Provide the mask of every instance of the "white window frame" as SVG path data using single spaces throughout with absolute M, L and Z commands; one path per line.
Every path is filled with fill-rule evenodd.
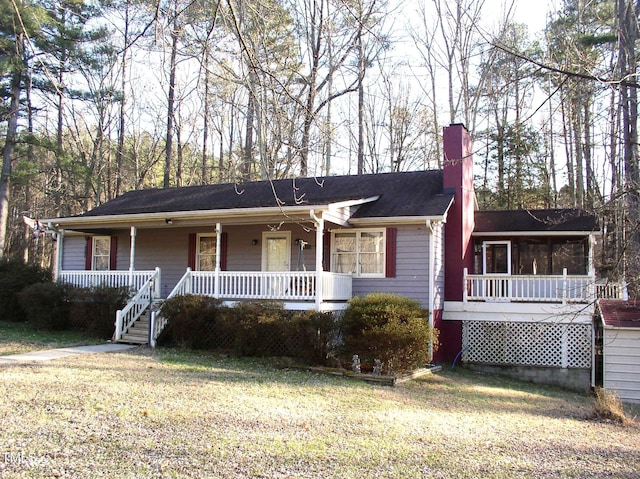
M 512 246 L 510 240 L 493 240 L 491 241 L 484 241 L 482 251 L 483 249 L 483 274 L 488 276 L 495 275 L 512 275 L 512 266 L 511 262 L 512 258 Z M 487 246 L 491 245 L 497 245 L 506 246 L 507 256 L 507 272 L 501 273 L 487 273 Z
M 386 233 L 386 228 L 363 228 L 361 229 L 343 229 L 331 231 L 331 272 L 335 271 L 336 249 L 336 234 L 347 233 L 356 233 L 356 271 L 352 273 L 352 277 L 361 278 L 386 278 L 386 246 L 387 242 Z M 382 233 L 382 271 L 378 273 L 361 273 L 361 237 L 363 233 Z
M 196 236 L 196 257 L 195 266 L 197 271 L 201 271 L 201 250 L 200 252 L 201 244 L 201 238 L 207 238 L 211 237 L 216 238 L 218 234 L 214 232 L 212 233 L 198 233 Z M 214 267 L 211 271 L 215 271 L 215 267 L 217 263 L 216 252 L 217 254 L 217 246 L 213 253 L 214 263 Z
M 102 258 L 107 257 L 106 269 L 100 269 L 99 271 L 109 271 L 111 268 L 111 236 L 93 236 L 91 243 L 92 248 L 91 255 L 91 266 L 93 271 L 98 271 L 96 267 L 96 260 L 98 257 Z M 99 240 L 106 240 L 108 246 L 106 255 L 97 255 L 96 252 L 97 244 Z

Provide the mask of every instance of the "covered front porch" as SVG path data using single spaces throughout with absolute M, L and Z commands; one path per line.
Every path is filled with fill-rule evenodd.
M 185 274 L 167 297 L 190 294 L 210 296 L 228 302 L 235 302 L 249 300 L 269 300 L 282 302 L 287 309 L 328 311 L 344 309 L 352 294 L 352 275 L 334 273 L 323 271 L 316 272 L 294 271 L 290 272 L 204 271 L 193 271 L 188 267 Z M 154 346 L 156 340 L 168 322 L 153 305 L 161 303 L 164 299 L 161 294 L 162 273 L 160 267 L 152 271 L 60 271 L 57 280 L 82 287 L 106 286 L 130 288 L 132 296 L 127 305 L 116 313 L 114 337 L 115 341 L 147 343 Z M 138 328 L 133 332 L 136 323 Z
M 94 230 L 58 229 L 58 260 L 55 274 L 56 280 L 83 287 L 103 285 L 130 288 L 132 299 L 116 316 L 114 341 L 126 340 L 131 329 L 144 323 L 144 341 L 152 344 L 164 326 L 164 321 L 158 314 L 160 303 L 170 297 L 189 294 L 210 296 L 229 303 L 244 301 L 279 301 L 286 309 L 327 311 L 344 309 L 352 294 L 352 273 L 329 272 L 331 251 L 322 211 L 307 210 L 306 215 L 297 214 L 274 226 L 264 217 L 225 218 L 215 223 L 181 218 L 177 216 L 156 218 L 151 222 L 136 225 L 110 224 Z M 343 228 L 348 225 L 331 221 L 332 228 Z M 86 269 L 78 268 L 82 263 Z

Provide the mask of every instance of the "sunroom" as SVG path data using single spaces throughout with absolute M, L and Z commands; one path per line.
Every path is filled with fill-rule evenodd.
M 597 278 L 593 261 L 593 253 L 598 233 L 597 218 L 580 210 L 556 210 L 476 211 L 473 238 L 474 266 L 472 271 L 465 270 L 465 280 L 464 301 L 544 302 L 557 303 L 577 302 L 586 303 L 600 297 L 624 298 L 626 292 L 623 284 Z

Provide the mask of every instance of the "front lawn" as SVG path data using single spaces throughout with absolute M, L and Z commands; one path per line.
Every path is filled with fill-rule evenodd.
M 34 330 L 32 326 L 26 322 L 16 322 L 0 321 L 0 355 L 17 354 L 38 350 L 90 344 L 101 343 L 105 343 L 104 339 L 98 339 L 81 332 L 68 330 L 62 331 L 44 331 Z
M 238 359 L 169 350 L 154 351 L 139 347 L 132 352 L 75 356 L 44 363 L 0 366 L 0 390 L 0 455 L 1 478 L 48 477 L 170 478 L 174 477 L 217 478 L 577 478 L 599 477 L 637 478 L 640 461 L 640 429 L 635 425 L 625 427 L 588 418 L 593 410 L 586 396 L 555 389 L 472 374 L 459 367 L 391 388 L 308 372 L 280 368 L 277 360 Z

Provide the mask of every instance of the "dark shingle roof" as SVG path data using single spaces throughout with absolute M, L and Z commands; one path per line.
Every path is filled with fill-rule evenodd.
M 493 211 L 476 211 L 475 216 L 475 224 L 474 233 L 517 232 L 590 232 L 598 230 L 598 223 L 596 217 L 587 213 L 583 210 L 577 209 L 542 209 L 540 210 L 515 210 Z
M 640 303 L 635 301 L 611 300 L 600 300 L 599 303 L 600 310 L 605 324 L 612 327 L 635 328 L 640 328 Z
M 426 171 L 375 174 L 354 176 L 339 176 L 251 182 L 236 184 L 221 184 L 175 188 L 138 190 L 126 193 L 82 215 L 86 217 L 170 212 L 269 207 L 278 206 L 274 191 L 284 207 L 302 205 L 310 206 L 380 196 L 377 201 L 363 205 L 353 217 L 426 216 L 439 216 L 445 213 L 453 198 L 453 194 L 442 194 L 442 171 Z

